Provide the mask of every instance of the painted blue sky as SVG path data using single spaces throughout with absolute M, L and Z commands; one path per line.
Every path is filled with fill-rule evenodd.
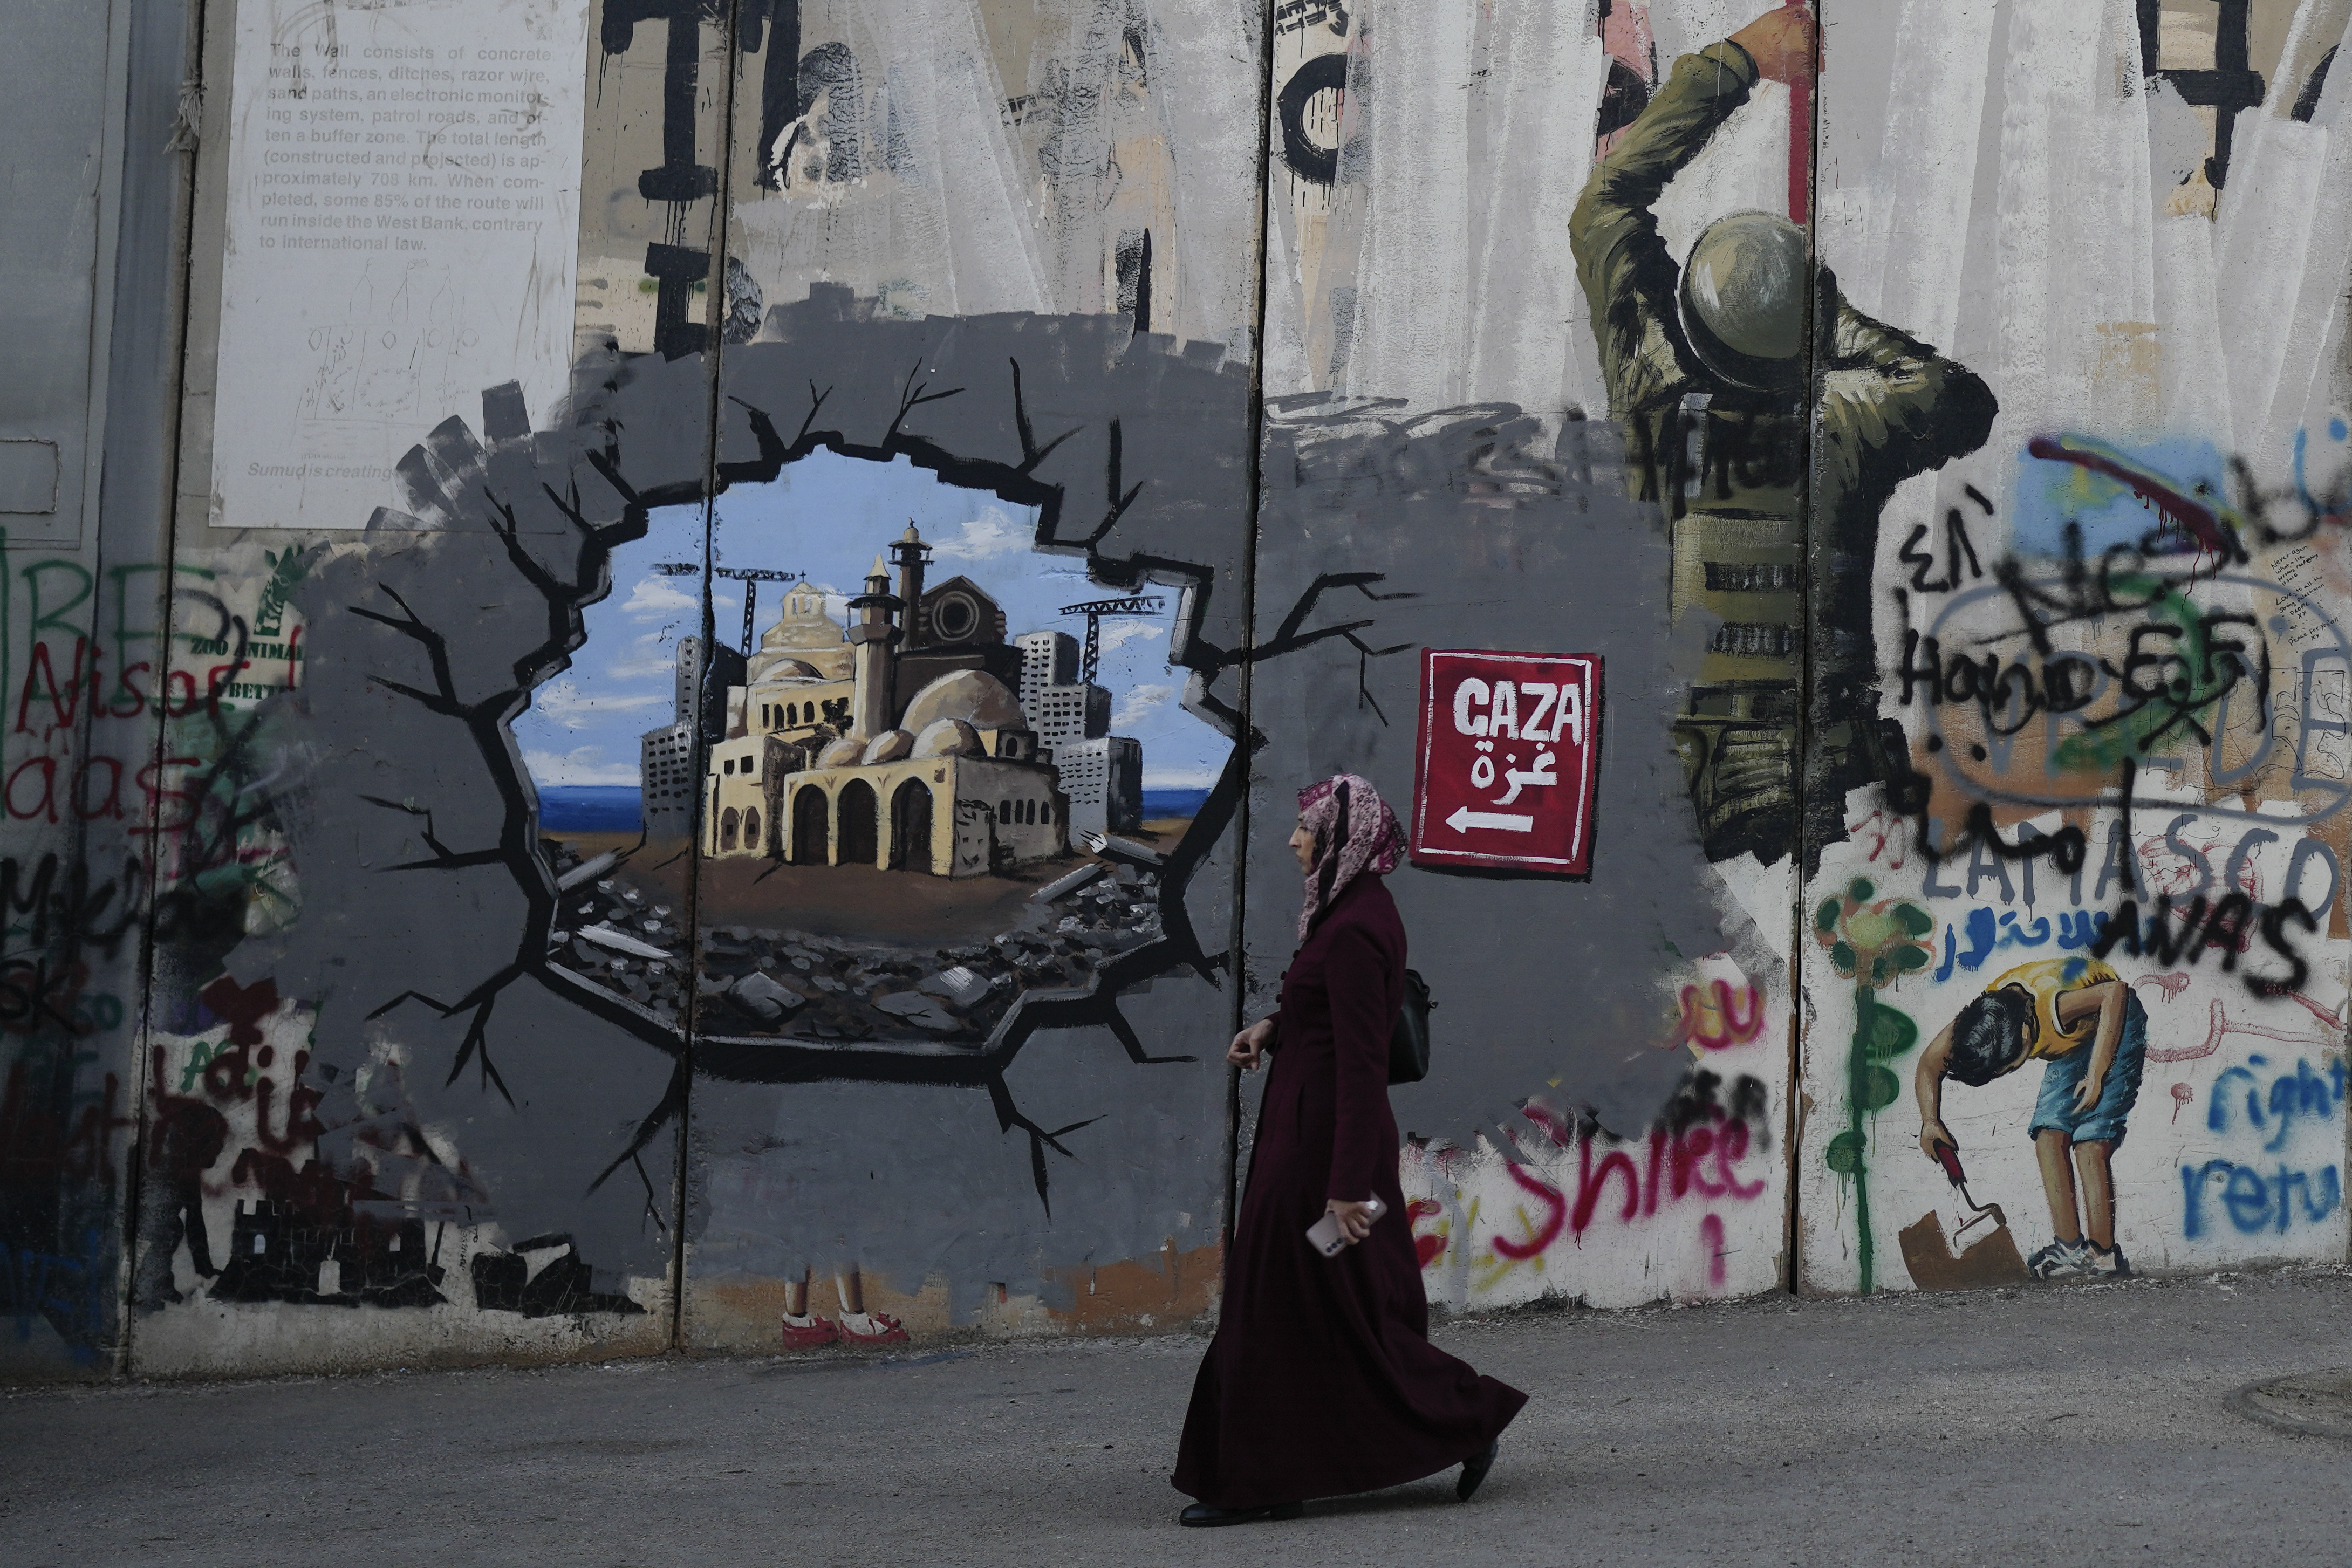
M 2054 558 L 2063 555 L 2064 527 L 2070 520 L 2082 523 L 2085 559 L 2095 558 L 2111 546 L 2135 544 L 2162 522 L 2125 484 L 2064 462 L 2038 459 L 2029 454 L 2021 456 L 2011 535 L 2012 547 L 2020 555 Z M 2221 506 L 2233 497 L 2224 455 L 2211 442 L 2192 437 L 2137 444 L 2106 444 L 2109 450 L 2162 477 L 2180 492 Z M 1974 526 L 1978 518 L 1970 512 L 1967 520 Z
M 2021 455 L 2011 533 L 2012 548 L 2024 556 L 2057 557 L 2063 554 L 2065 524 L 2080 521 L 2084 556 L 2095 558 L 2114 545 L 2135 545 L 2161 521 L 2126 484 L 2068 463 L 2033 457 L 2029 451 Z M 2159 476 L 2178 491 L 2218 507 L 2234 505 L 2240 497 L 2225 455 L 2213 442 L 2200 438 L 2178 437 L 2138 443 L 2112 443 L 2087 436 L 2070 436 Z M 2322 427 L 2297 431 L 2294 444 L 2294 480 L 2304 498 L 2335 493 L 2352 458 L 2352 429 L 2343 418 L 2333 418 Z M 2282 497 L 2283 514 L 2272 517 L 2275 527 L 2301 528 L 2302 515 Z M 2195 549 L 2186 538 L 2176 538 L 2174 549 L 2185 552 Z M 1968 513 L 1967 522 L 1976 528 L 1976 515 Z
M 1034 551 L 1034 510 L 941 483 L 903 459 L 887 465 L 821 451 L 787 467 L 771 485 L 737 486 L 717 503 L 715 548 L 719 565 L 795 570 L 826 591 L 836 620 L 873 560 L 912 518 L 934 548 L 929 584 L 961 574 L 973 580 L 1004 608 L 1010 634 L 1057 628 L 1083 640 L 1084 620 L 1056 615 L 1062 605 L 1118 594 L 1087 580 L 1080 559 Z M 539 689 L 514 727 L 530 773 L 540 785 L 636 785 L 639 734 L 672 719 L 677 643 L 698 632 L 700 615 L 696 578 L 664 578 L 651 570 L 658 562 L 699 560 L 700 507 L 687 506 L 654 512 L 646 537 L 614 551 L 613 593 L 585 612 L 588 639 L 567 669 Z M 1113 733 L 1139 738 L 1149 789 L 1201 788 L 1213 782 L 1228 749 L 1223 737 L 1180 708 L 1182 676 L 1165 664 L 1178 591 L 1164 587 L 1165 610 L 1158 616 L 1106 619 L 1099 680 L 1113 695 Z M 741 584 L 715 578 L 712 594 L 717 635 L 730 645 L 740 637 Z M 773 623 L 783 585 L 761 583 L 757 606 L 760 631 Z

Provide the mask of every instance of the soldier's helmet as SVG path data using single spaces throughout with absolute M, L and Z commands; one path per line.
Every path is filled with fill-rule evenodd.
M 1708 225 L 1693 246 L 1680 280 L 1680 314 L 1686 341 L 1707 370 L 1734 384 L 1764 391 L 1784 391 L 1801 382 L 1808 269 L 1804 230 L 1780 215 L 1759 211 L 1730 214 Z

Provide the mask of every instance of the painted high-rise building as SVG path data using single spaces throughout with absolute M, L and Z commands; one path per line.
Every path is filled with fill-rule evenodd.
M 1022 633 L 1013 641 L 1021 653 L 1020 700 L 1031 729 L 1036 734 L 1041 755 L 1054 761 L 1069 804 L 1070 821 L 1074 831 L 1129 831 L 1141 824 L 1141 746 L 1135 738 L 1110 736 L 1110 693 L 1099 685 L 1080 680 L 1079 645 L 1075 638 L 1059 631 L 1043 630 Z
M 701 776 L 696 763 L 698 742 L 715 743 L 726 735 L 728 692 L 745 681 L 746 659 L 737 649 L 713 644 L 707 652 L 698 636 L 678 641 L 673 722 L 640 735 L 641 816 L 649 837 L 691 837 Z
M 1078 645 L 1072 636 L 1056 631 L 1033 631 L 1013 639 L 1021 655 L 1019 700 L 1042 748 L 1051 750 L 1108 735 L 1111 695 L 1100 685 L 1078 681 Z
M 700 775 L 697 768 L 694 726 L 685 723 L 676 723 L 643 733 L 640 744 L 641 815 L 649 838 L 689 837 L 692 833 Z
M 1056 747 L 1052 758 L 1061 789 L 1068 801 L 1068 822 L 1073 832 L 1097 831 L 1112 832 L 1132 831 L 1141 827 L 1141 743 L 1133 737 L 1103 736 Z

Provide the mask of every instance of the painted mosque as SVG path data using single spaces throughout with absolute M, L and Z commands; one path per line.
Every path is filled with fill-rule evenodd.
M 655 834 L 686 836 L 699 803 L 703 852 L 713 856 L 760 856 L 803 865 L 861 864 L 956 878 L 992 873 L 1066 854 L 1075 832 L 1133 830 L 1141 820 L 1140 743 L 1108 734 L 1109 693 L 1080 678 L 1077 642 L 1063 632 L 1034 631 L 1007 641 L 1005 615 L 988 593 L 964 576 L 926 586 L 930 550 L 912 522 L 888 550 L 898 577 L 878 555 L 842 626 L 827 613 L 822 591 L 796 587 L 748 659 L 714 659 L 708 671 L 720 689 L 704 694 L 684 668 L 700 651 L 682 643 L 677 722 L 645 735 L 641 751 L 646 828 Z M 706 763 L 692 800 L 687 776 L 698 727 L 703 731 Z

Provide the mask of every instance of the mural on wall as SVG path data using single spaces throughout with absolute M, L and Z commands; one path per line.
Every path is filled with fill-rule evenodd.
M 1790 1094 L 1789 910 L 1796 893 L 1805 547 L 1811 380 L 1822 353 L 1836 353 L 1852 401 L 1883 413 L 1852 482 L 1853 509 L 1873 512 L 1897 478 L 1971 444 L 1964 373 L 1942 399 L 1943 361 L 1900 332 L 1858 318 L 1809 338 L 1809 51 L 1780 39 L 1768 78 L 1727 38 L 1754 19 L 1717 5 L 1626 0 L 1569 8 L 1370 4 L 1276 29 L 1265 363 L 1279 476 L 1299 461 L 1298 493 L 1270 484 L 1260 580 L 1289 528 L 1337 539 L 1422 599 L 1381 609 L 1363 636 L 1377 648 L 1424 624 L 1423 648 L 1592 649 L 1610 668 L 1590 882 L 1545 895 L 1495 881 L 1392 877 L 1423 972 L 1475 989 L 1468 1010 L 1436 1015 L 1452 1045 L 1442 1087 L 1400 1092 L 1399 1121 L 1431 1141 L 1406 1151 L 1419 1201 L 1476 1203 L 1497 1238 L 1464 1228 L 1432 1291 L 1465 1305 L 1551 1295 L 1606 1303 L 1753 1289 L 1786 1268 L 1778 1178 L 1726 1204 L 1650 1208 L 1643 1182 L 1623 1224 L 1546 1228 L 1547 1199 L 1614 1212 L 1615 1183 L 1591 1177 L 1633 1163 L 1715 1068 L 1692 1057 L 1727 1048 L 1745 1057 L 1738 1124 L 1780 1148 Z M 1456 921 L 1500 919 L 1579 977 L 1570 1003 L 1543 986 L 1479 986 L 1485 965 L 1449 939 Z M 1323 717 L 1305 731 L 1313 772 L 1342 765 L 1382 781 L 1378 719 L 1350 736 Z M 1891 772 L 1877 725 L 1844 723 L 1852 777 Z M 1418 527 L 1462 564 L 1371 542 Z M 1703 359 L 1685 328 L 1699 297 L 1721 307 Z M 1397 682 L 1376 659 L 1360 679 L 1378 710 Z
M 1353 633 L 1255 672 L 1252 716 L 1270 742 L 1258 758 L 1247 897 L 1253 1009 L 1265 1006 L 1293 937 L 1296 881 L 1266 824 L 1286 826 L 1285 787 L 1292 779 L 1352 770 L 1403 799 L 1469 810 L 1453 792 L 1475 777 L 1479 738 L 1496 745 L 1483 812 L 1522 775 L 1512 815 L 1550 810 L 1564 826 L 1585 798 L 1565 726 L 1551 753 L 1557 786 L 1527 781 L 1541 761 L 1492 733 L 1500 669 L 1514 669 L 1507 711 L 1522 741 L 1534 706 L 1570 685 L 1593 765 L 1586 868 L 1574 877 L 1520 863 L 1470 865 L 1419 855 L 1387 879 L 1409 933 L 1410 960 L 1433 985 L 1433 1073 L 1393 1092 L 1426 1286 L 1435 1300 L 1470 1307 L 1558 1297 L 1609 1305 L 1764 1289 L 1783 1269 L 1780 1166 L 1762 1151 L 1781 1146 L 1789 1083 L 1786 924 L 1712 880 L 1674 758 L 1674 706 L 1647 699 L 1686 682 L 1698 651 L 1676 645 L 1663 592 L 1672 552 L 1662 515 L 1626 494 L 1622 445 L 1599 423 L 1568 422 L 1555 438 L 1515 408 L 1455 409 L 1413 419 L 1379 404 L 1302 399 L 1275 423 L 1258 564 L 1261 592 L 1280 602 L 1295 584 L 1343 567 L 1376 577 Z M 1504 659 L 1544 645 L 1605 650 L 1607 696 L 1587 708 L 1577 663 L 1554 657 L 1520 670 Z M 1447 729 L 1454 768 L 1423 783 L 1423 724 Z M 1476 671 L 1480 687 L 1422 669 L 1450 659 Z M 1487 737 L 1455 734 L 1457 716 L 1488 725 Z M 1554 807 L 1526 807 L 1537 789 L 1555 789 Z M 1383 526 L 1328 528 L 1334 514 Z M 1466 631 L 1486 647 L 1459 653 Z
M 203 682 L 172 708 L 220 733 L 138 784 L 192 796 L 219 916 L 158 947 L 156 1060 L 111 1075 L 158 1128 L 134 1276 L 140 1365 L 164 1373 L 217 1364 L 222 1319 L 273 1322 L 253 1367 L 380 1355 L 624 1351 L 666 1328 L 683 1216 L 699 1248 L 694 1331 L 732 1334 L 709 1270 L 801 1221 L 730 1205 L 738 1124 L 814 1123 L 859 1143 L 817 1213 L 874 1206 L 876 1246 L 809 1244 L 852 1327 L 882 1325 L 926 1279 L 900 1195 L 864 1187 L 868 1166 L 971 1192 L 950 1312 L 907 1312 L 920 1330 L 1073 1312 L 1073 1261 L 1118 1322 L 1203 1310 L 1213 1291 L 1221 1070 L 1137 1094 L 1121 1074 L 1190 1067 L 1198 1035 L 1224 1028 L 1221 841 L 1240 795 L 1231 759 L 1241 647 L 1229 589 L 1244 524 L 1246 390 L 1221 353 L 1251 295 L 1246 189 L 1212 174 L 1255 76 L 1246 32 L 1192 70 L 1198 16 L 1038 29 L 941 28 L 918 6 L 858 38 L 882 92 L 868 98 L 817 9 L 737 7 L 587 8 L 578 361 L 563 398 L 534 378 L 444 402 L 371 519 L 350 549 L 274 532 L 182 551 L 173 683 Z M 950 241 L 856 299 L 799 279 L 771 319 L 733 214 L 852 185 L 866 110 L 899 224 Z M 1073 259 L 1099 239 L 1103 267 L 1022 283 L 953 164 L 975 123 L 922 81 L 963 83 L 993 127 L 1004 70 L 1064 93 L 1012 152 L 1072 196 L 1057 241 Z M 806 836 L 761 790 L 792 773 L 856 794 L 915 762 L 949 774 L 921 804 L 894 778 L 862 867 L 855 808 Z M 922 315 L 1013 300 L 1106 315 L 1032 316 L 945 338 Z M 322 94 L 370 41 L 349 28 L 301 59 Z M 1079 225 L 1125 171 L 1143 204 L 1104 234 Z M 699 465 L 719 349 L 729 350 L 716 482 Z M 471 70 L 523 46 L 491 31 L 438 42 Z M 1108 121 L 1084 110 L 1097 71 L 1129 102 Z M 251 73 L 217 108 L 252 108 L 284 83 Z M 1108 1074 L 1063 1060 L 1074 1037 L 1108 1046 Z M 220 140 L 199 159 L 199 179 L 236 180 Z M 95 1300 L 52 1272 L 25 1293 Z M 793 487 L 840 528 L 787 517 Z
M 1759 82 L 1809 84 L 1813 68 L 1813 26 L 1802 8 L 1780 8 L 1678 62 L 1595 168 L 1573 213 L 1569 232 L 1596 331 L 1611 418 L 1625 429 L 1636 497 L 1664 507 L 1674 525 L 1673 611 L 1698 610 L 1717 622 L 1675 737 L 1709 858 L 1754 854 L 1768 864 L 1788 852 L 1799 828 L 1796 764 L 1801 662 L 1811 685 L 1807 842 L 1834 837 L 1845 790 L 1892 773 L 1888 739 L 1879 725 L 1866 603 L 1877 517 L 1896 485 L 1981 445 L 1995 410 L 1982 382 L 1922 343 L 1854 308 L 1807 250 L 1803 141 L 1792 147 L 1789 213 L 1745 211 L 1712 217 L 1679 259 L 1664 241 L 1653 206 L 1726 122 L 1750 108 Z M 1807 523 L 1839 541 L 1811 555 L 1810 647 L 1800 647 Z
M 695 564 L 656 559 L 631 582 L 628 565 L 699 539 L 699 514 L 667 513 L 619 561 L 610 607 L 591 614 L 590 644 L 522 739 L 541 779 L 544 821 L 579 824 L 555 839 L 557 880 L 577 891 L 555 940 L 558 963 L 676 1021 L 695 967 L 686 921 L 688 884 L 704 936 L 697 1026 L 710 1034 L 853 1043 L 878 1040 L 983 1047 L 1024 988 L 1083 988 L 1111 958 L 1159 938 L 1160 864 L 1181 841 L 1221 769 L 1229 742 L 1182 707 L 1167 663 L 1172 594 L 1104 595 L 1077 561 L 1033 553 L 1037 519 L 897 463 L 887 467 L 825 453 L 802 460 L 769 487 L 731 491 L 718 513 L 719 549 L 801 563 L 792 568 L 717 566 L 758 636 L 703 652 L 699 598 L 680 591 Z M 603 620 L 629 639 L 589 670 Z M 713 593 L 714 623 L 736 622 L 735 607 Z M 759 614 L 762 582 L 772 586 L 772 622 Z M 552 782 L 635 776 L 620 786 Z M 629 736 L 649 716 L 668 721 Z
M 1439 1004 L 1432 1078 L 1395 1092 L 1412 1224 L 1433 1300 L 1462 1306 L 2072 1281 L 2342 1251 L 2352 765 L 2346 160 L 2343 0 L 1910 0 L 1827 16 L 1722 0 L 1284 4 L 1221 4 L 610 0 L 298 16 L 258 0 L 211 18 L 196 189 L 177 545 L 0 543 L 6 854 L 0 858 L 0 1309 L 14 1367 L 168 1374 L 511 1355 L 896 1343 L 911 1335 L 1164 1327 L 1214 1305 L 1223 1207 L 1248 1165 L 1218 1044 L 1272 993 L 1293 925 L 1286 802 L 1306 779 L 1347 768 L 1417 809 L 1416 859 L 1391 880 Z
M 2000 407 L 1982 448 L 1896 493 L 1876 541 L 1815 510 L 1823 549 L 1873 563 L 1866 616 L 1875 629 L 1879 719 L 1904 739 L 1892 777 L 1850 792 L 1808 895 L 1817 936 L 1806 966 L 1820 1018 L 1804 1060 L 1812 1108 L 1798 1164 L 1805 1278 L 1841 1290 L 2093 1280 L 2260 1258 L 2340 1255 L 2348 1233 L 2342 1196 L 2347 831 L 2340 531 L 2352 480 L 2344 425 L 2342 172 L 2320 156 L 2341 123 L 2346 86 L 2326 68 L 2348 20 L 2339 5 L 2167 3 L 2054 13 L 2015 6 L 1912 7 L 1831 26 L 1822 152 L 1842 173 L 1821 214 L 1821 250 L 1868 309 L 1918 321 L 1981 371 Z M 1859 972 L 1864 925 L 1898 942 L 1897 966 L 1879 979 Z M 1845 1060 L 1824 1043 L 1850 1030 Z

